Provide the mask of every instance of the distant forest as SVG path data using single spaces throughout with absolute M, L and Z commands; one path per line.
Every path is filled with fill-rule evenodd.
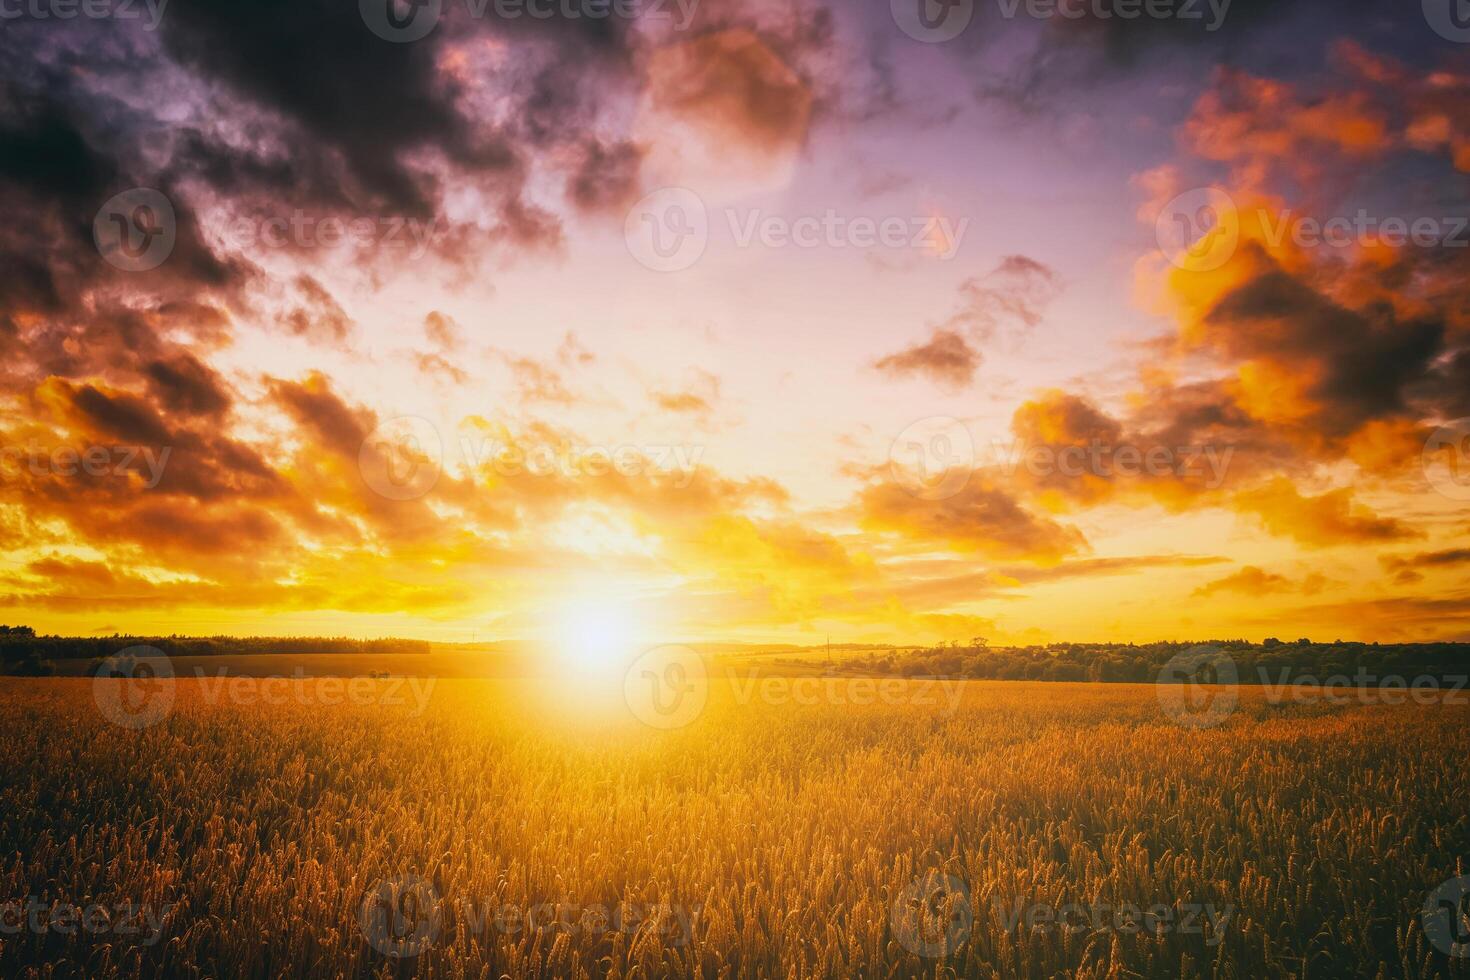
M 1470 643 L 1451 642 L 1394 644 L 1267 639 L 1260 643 L 1239 639 L 1139 644 L 1101 643 L 1061 643 L 1012 647 L 991 646 L 978 636 L 968 643 L 951 643 L 930 647 L 890 647 L 843 645 L 840 667 L 883 675 L 1012 680 L 1119 682 L 1154 682 L 1173 657 L 1202 646 L 1222 651 L 1230 658 L 1240 684 L 1277 684 L 1304 677 L 1346 677 L 1358 684 L 1375 685 L 1384 678 L 1434 677 L 1443 680 L 1470 676 Z M 432 647 L 428 641 L 393 638 L 362 640 L 343 637 L 151 637 L 118 635 L 85 638 L 38 635 L 26 626 L 0 626 L 0 674 L 39 675 L 50 673 L 48 661 L 82 659 L 100 661 L 132 646 L 149 645 L 174 658 L 264 654 L 428 654 Z M 771 663 L 814 667 L 828 662 L 822 647 L 792 647 Z
M 883 674 L 1013 680 L 1127 682 L 1153 682 L 1171 658 L 1203 645 L 1221 650 L 1232 660 L 1240 684 L 1274 684 L 1295 678 L 1310 677 L 1321 679 L 1344 676 L 1371 687 L 1384 678 L 1431 677 L 1443 679 L 1470 675 L 1470 643 L 1447 642 L 1390 644 L 1337 641 L 1322 643 L 1303 638 L 1291 642 L 1269 637 L 1259 644 L 1241 639 L 1135 644 L 1059 643 L 1018 647 L 992 647 L 978 637 L 967 645 L 958 643 L 886 653 L 872 652 L 848 664 L 862 665 Z
M 171 657 L 189 657 L 264 654 L 425 654 L 431 652 L 428 641 L 391 638 L 364 640 L 342 637 L 187 637 L 183 636 L 153 637 L 115 635 L 84 638 L 38 635 L 29 626 L 0 626 L 0 673 L 30 675 L 49 673 L 46 660 L 104 659 L 132 646 L 148 645 Z

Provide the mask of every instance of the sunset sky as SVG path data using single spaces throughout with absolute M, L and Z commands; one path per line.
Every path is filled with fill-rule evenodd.
M 1470 469 L 1452 423 L 1470 414 L 1470 45 L 1426 3 L 1236 1 L 1216 17 L 1120 20 L 1110 0 L 1040 17 L 982 0 L 957 38 L 912 38 L 903 3 L 715 0 L 634 4 L 639 16 L 512 18 L 450 0 L 421 40 L 380 38 L 368 2 L 175 0 L 150 17 L 0 22 L 0 446 L 0 619 L 59 633 L 389 634 L 443 640 L 537 637 L 573 609 L 613 609 L 658 641 L 927 642 L 984 635 L 996 643 L 1276 636 L 1375 640 L 1470 638 Z M 1046 466 L 1069 446 L 1155 455 L 1153 473 Z M 158 265 L 108 246 L 135 219 L 166 236 Z M 1170 236 L 1205 205 L 1217 225 L 1187 253 Z M 665 254 L 678 229 L 693 229 L 703 253 Z M 1311 223 L 1351 218 L 1347 237 L 1313 236 Z M 1391 220 L 1423 233 L 1394 241 Z

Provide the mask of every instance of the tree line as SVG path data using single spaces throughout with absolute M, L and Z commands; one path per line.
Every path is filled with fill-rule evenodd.
M 1470 675 L 1470 643 L 1447 642 L 1382 644 L 1345 641 L 1317 642 L 1304 638 L 1289 642 L 1270 637 L 1260 643 L 1239 639 L 1139 644 L 1099 643 L 1063 643 L 993 648 L 981 637 L 966 643 L 955 642 L 926 648 L 897 649 L 884 653 L 872 652 L 850 663 L 888 674 L 1012 680 L 1123 682 L 1154 682 L 1172 659 L 1197 648 L 1220 650 L 1230 659 L 1240 684 L 1282 683 L 1299 678 L 1347 677 L 1372 687 L 1385 677 L 1406 678 L 1426 676 L 1441 679 Z
M 339 637 L 134 636 L 114 633 L 110 636 L 78 637 L 38 635 L 32 627 L 0 625 L 0 673 L 34 675 L 49 673 L 48 660 L 104 659 L 133 646 L 150 646 L 171 657 L 201 657 L 235 655 L 290 654 L 428 654 L 431 646 L 427 641 L 396 638 L 362 639 Z

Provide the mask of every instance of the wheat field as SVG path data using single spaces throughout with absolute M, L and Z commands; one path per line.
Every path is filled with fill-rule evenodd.
M 423 702 L 325 697 L 310 679 L 277 705 L 224 696 L 198 679 L 172 681 L 168 715 L 138 729 L 109 722 L 86 679 L 0 680 L 0 858 L 0 973 L 6 976 L 581 977 L 1444 977 L 1466 973 L 1426 935 L 1420 912 L 1436 885 L 1470 870 L 1470 711 L 1457 706 L 1274 704 L 1244 690 L 1239 711 L 1213 729 L 1181 729 L 1162 713 L 1153 686 L 965 682 L 954 696 L 865 704 L 739 697 L 717 688 L 697 721 L 660 731 L 627 717 L 552 704 L 516 680 L 439 680 Z

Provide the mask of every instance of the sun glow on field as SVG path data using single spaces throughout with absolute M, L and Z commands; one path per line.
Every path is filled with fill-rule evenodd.
M 598 681 L 619 676 L 637 654 L 642 631 L 629 603 L 610 597 L 581 598 L 559 605 L 551 611 L 552 620 L 548 625 L 557 662 L 571 679 Z

